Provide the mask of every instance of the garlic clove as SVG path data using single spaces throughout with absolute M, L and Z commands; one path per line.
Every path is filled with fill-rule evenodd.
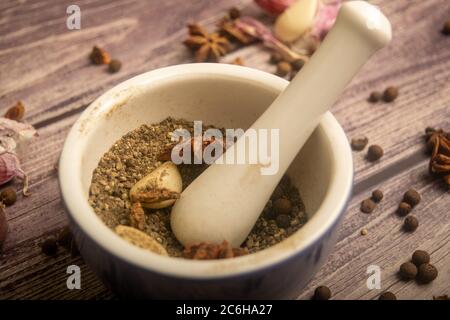
M 277 19 L 274 26 L 274 31 L 277 37 L 283 41 L 287 42 L 291 42 L 297 39 L 307 31 L 313 27 L 315 18 L 318 8 L 318 0 L 298 0 L 281 14 Z
M 177 167 L 174 163 L 167 161 L 137 182 L 130 190 L 130 199 L 137 198 L 138 194 L 152 189 L 155 190 L 166 190 L 177 193 L 181 193 L 182 189 L 182 179 Z M 155 209 L 159 209 L 167 207 L 173 204 L 177 199 L 169 199 L 151 203 L 141 202 L 141 205 L 146 208 Z
M 139 247 L 153 252 L 164 256 L 168 256 L 166 249 L 159 243 L 154 239 L 145 233 L 132 227 L 122 225 L 119 225 L 115 228 L 115 232 L 121 237 L 128 242 Z

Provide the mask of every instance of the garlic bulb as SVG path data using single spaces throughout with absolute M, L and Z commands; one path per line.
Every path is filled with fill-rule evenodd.
M 141 231 L 131 227 L 122 225 L 118 225 L 115 229 L 115 232 L 121 237 L 130 243 L 139 247 L 153 252 L 164 256 L 168 256 L 166 249 L 159 243 L 154 239 L 145 233 Z
M 171 205 L 175 202 L 182 190 L 182 179 L 177 167 L 174 163 L 167 161 L 137 182 L 130 190 L 130 197 L 133 202 L 139 202 L 143 207 L 153 209 L 159 209 L 167 207 Z M 159 196 L 161 200 L 158 200 L 158 194 Z
M 304 34 L 313 27 L 319 3 L 318 0 L 298 0 L 283 12 L 277 19 L 274 26 L 274 31 L 277 37 L 283 41 L 288 42 L 292 42 Z

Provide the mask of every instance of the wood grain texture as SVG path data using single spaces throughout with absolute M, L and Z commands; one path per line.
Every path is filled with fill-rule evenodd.
M 6 209 L 10 232 L 0 257 L 0 298 L 107 299 L 115 298 L 81 260 L 61 250 L 54 259 L 40 254 L 39 243 L 49 235 L 54 234 L 68 222 L 61 204 L 55 167 L 65 137 L 70 127 L 91 101 L 116 84 L 137 74 L 166 65 L 192 62 L 191 56 L 181 43 L 186 33 L 184 26 L 187 22 L 198 21 L 210 28 L 234 4 L 244 9 L 244 13 L 268 20 L 251 1 L 189 1 L 189 5 L 180 0 L 154 1 L 122 1 L 86 0 L 77 2 L 82 11 L 82 30 L 68 31 L 65 25 L 65 10 L 71 1 L 0 1 L 0 112 L 20 99 L 27 105 L 27 120 L 38 128 L 40 136 L 22 158 L 23 167 L 30 174 L 32 197 L 19 199 L 15 205 Z M 376 164 L 365 161 L 365 152 L 355 153 L 355 192 L 342 225 L 339 240 L 333 253 L 299 298 L 308 299 L 316 285 L 323 284 L 331 288 L 335 299 L 372 299 L 378 297 L 380 290 L 368 290 L 365 284 L 367 265 L 378 264 L 382 270 L 382 287 L 396 293 L 399 298 L 430 299 L 433 295 L 450 294 L 450 211 L 450 196 L 437 180 L 429 179 L 426 173 L 426 157 L 423 151 L 423 129 L 427 126 L 450 128 L 450 38 L 442 36 L 439 31 L 444 22 L 450 18 L 450 2 L 445 0 L 380 0 L 371 2 L 380 6 L 393 23 L 394 39 L 390 46 L 376 54 L 352 82 L 332 110 L 349 136 L 366 135 L 371 142 L 382 145 L 386 155 Z M 440 272 L 438 280 L 425 286 L 399 280 L 396 274 L 399 265 L 417 248 L 428 250 Z M 421 220 L 417 232 L 406 234 L 400 230 L 402 220 L 393 213 L 403 193 L 411 186 L 422 192 L 423 200 L 413 213 Z M 225 63 L 240 55 L 250 67 L 273 72 L 275 67 L 267 63 L 270 53 L 257 43 L 226 56 Z M 94 43 L 104 47 L 113 55 L 123 61 L 122 71 L 112 75 L 107 73 L 105 68 L 90 65 L 87 56 Z M 371 90 L 381 90 L 392 84 L 400 87 L 400 97 L 393 103 L 372 105 L 365 101 Z M 386 197 L 374 213 L 366 215 L 359 212 L 359 204 L 377 186 L 385 192 Z M 82 290 L 67 290 L 65 284 L 67 267 L 70 263 L 82 266 Z M 364 237 L 358 232 L 365 227 L 370 232 Z

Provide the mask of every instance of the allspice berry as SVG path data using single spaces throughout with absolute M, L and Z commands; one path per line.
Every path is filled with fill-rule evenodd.
M 314 292 L 314 300 L 329 300 L 331 297 L 331 291 L 328 287 L 324 286 L 320 286 L 316 288 Z
M 356 151 L 360 151 L 364 149 L 368 143 L 368 138 L 363 136 L 360 137 L 352 138 L 351 142 L 351 146 L 352 150 Z
M 423 264 L 429 263 L 430 261 L 430 256 L 426 251 L 422 250 L 417 250 L 413 253 L 412 258 L 412 262 L 418 267 Z
M 16 202 L 17 198 L 17 195 L 15 189 L 11 187 L 9 187 L 1 191 L 0 195 L 0 199 L 4 205 L 8 206 L 12 205 Z
M 287 75 L 292 71 L 292 67 L 291 67 L 290 63 L 289 63 L 285 61 L 282 61 L 277 64 L 277 75 L 283 77 Z
M 290 225 L 290 220 L 291 220 L 289 216 L 285 214 L 281 214 L 277 216 L 275 220 L 278 227 L 280 228 L 287 229 Z
M 279 198 L 281 199 L 277 199 L 273 204 L 273 209 L 276 215 L 282 215 L 280 214 L 288 215 L 291 213 L 292 209 L 292 205 L 291 201 L 285 198 Z
M 430 282 L 437 278 L 438 274 L 436 267 L 428 263 L 423 263 L 425 264 L 420 265 L 418 269 L 417 280 L 420 282 L 425 284 Z
M 400 270 L 399 270 L 401 278 L 405 280 L 410 280 L 415 278 L 418 273 L 418 270 L 416 266 L 411 262 L 405 262 L 400 266 Z
M 41 248 L 43 253 L 49 256 L 52 256 L 56 254 L 57 250 L 57 242 L 55 238 L 53 237 L 49 237 L 51 238 L 47 238 L 41 245 Z
M 409 232 L 412 232 L 416 230 L 419 224 L 418 220 L 415 216 L 409 215 L 411 216 L 406 217 L 404 221 L 404 229 Z
M 442 34 L 447 35 L 447 36 L 450 35 L 450 20 L 448 20 L 444 25 L 442 29 Z
M 108 69 L 110 73 L 114 73 L 118 72 L 121 68 L 122 64 L 119 60 L 115 59 L 113 59 L 109 62 Z
M 377 203 L 381 201 L 382 200 L 384 196 L 382 191 L 378 189 L 377 189 L 372 192 L 372 200 Z
M 382 96 L 382 93 L 378 91 L 375 91 L 371 93 L 368 99 L 369 102 L 374 103 L 375 103 L 381 100 Z
M 391 87 L 386 88 L 384 92 L 383 93 L 383 100 L 386 102 L 391 102 L 395 100 L 398 96 L 399 92 L 398 88 L 394 86 L 389 86 Z
M 404 216 L 408 215 L 411 211 L 412 210 L 411 206 L 407 203 L 405 202 L 401 202 L 398 207 L 397 212 L 400 216 Z
M 368 160 L 373 162 L 378 160 L 383 156 L 384 152 L 380 145 L 371 145 L 368 149 L 367 158 Z
M 397 299 L 394 293 L 390 292 L 391 291 L 387 291 L 385 292 L 380 295 L 378 300 L 397 300 Z
M 420 194 L 414 189 L 410 189 L 404 194 L 403 201 L 407 203 L 413 207 L 417 205 L 420 202 L 421 198 Z
M 369 213 L 373 212 L 373 211 L 376 207 L 376 205 L 374 201 L 370 199 L 366 199 L 362 201 L 360 209 L 363 213 Z

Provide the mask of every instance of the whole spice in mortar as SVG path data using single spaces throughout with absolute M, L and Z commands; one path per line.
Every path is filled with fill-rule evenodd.
M 223 241 L 220 245 L 203 243 L 186 247 L 183 253 L 183 257 L 187 259 L 200 260 L 223 259 L 236 257 L 244 255 L 248 253 L 247 249 L 239 248 L 232 248 L 227 241 Z
M 146 203 L 147 199 L 137 198 L 131 190 L 137 183 L 162 166 L 165 161 L 162 156 L 173 149 L 174 144 L 170 135 L 177 129 L 187 129 L 193 137 L 193 123 L 180 119 L 168 118 L 162 122 L 151 125 L 144 125 L 128 133 L 118 140 L 102 157 L 93 173 L 89 196 L 89 202 L 96 213 L 109 228 L 115 230 L 117 226 L 135 227 L 134 230 L 139 231 L 136 227 L 140 228 L 142 232 L 164 247 L 168 255 L 174 257 L 183 257 L 186 248 L 191 253 L 187 256 L 194 256 L 194 251 L 210 249 L 214 244 L 205 243 L 196 245 L 201 247 L 184 248 L 177 240 L 171 231 L 170 222 L 171 206 L 161 207 L 150 207 L 155 205 L 154 200 Z M 287 178 L 283 178 L 280 182 L 249 235 L 240 248 L 232 248 L 234 257 L 241 252 L 253 253 L 264 249 L 276 244 L 290 236 L 306 223 L 307 219 L 304 206 L 297 189 Z M 194 165 L 182 164 L 175 167 L 181 176 L 183 190 L 209 166 L 205 164 Z M 132 206 L 137 206 L 135 202 L 139 202 L 140 211 L 137 216 L 138 225 L 134 224 Z M 221 251 L 220 257 L 227 257 L 230 251 L 226 249 Z M 222 248 L 227 247 L 221 243 Z M 276 210 L 273 208 L 276 202 Z M 208 143 L 212 141 L 202 141 Z

